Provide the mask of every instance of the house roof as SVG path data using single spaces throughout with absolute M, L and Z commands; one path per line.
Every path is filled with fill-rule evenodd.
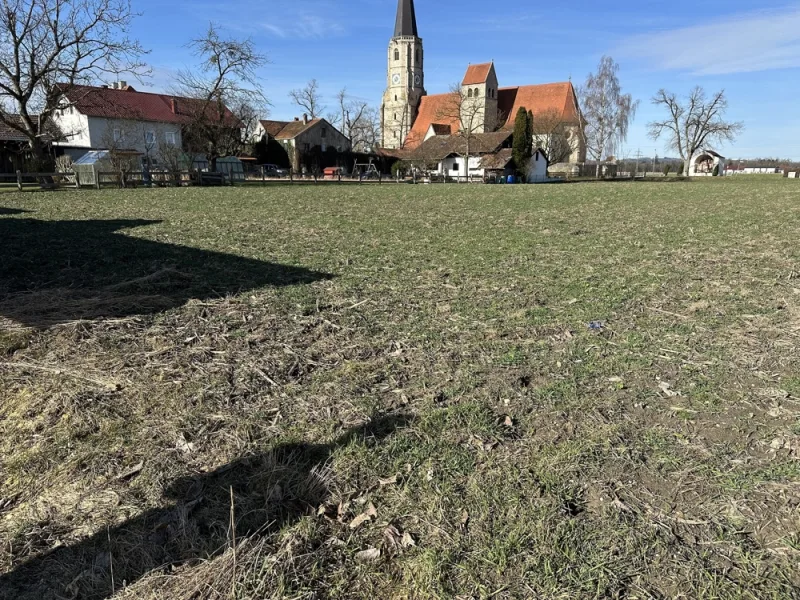
M 413 0 L 398 0 L 398 4 L 394 37 L 410 36 L 417 37 L 418 35 L 414 4 Z
M 5 123 L 0 122 L 0 141 L 26 142 L 28 139 L 24 134 Z M 19 115 L 6 115 L 6 119 L 22 123 Z
M 290 123 L 287 121 L 261 120 L 259 122 L 262 127 L 267 133 L 269 135 L 273 137 L 277 136 L 283 128 L 287 126 Z
M 486 82 L 492 69 L 493 63 L 489 62 L 490 63 L 485 63 L 473 65 L 469 65 L 461 85 L 472 85 L 484 83 Z
M 181 124 L 189 121 L 212 105 L 204 100 L 156 93 L 140 92 L 129 86 L 122 89 L 76 85 L 68 86 L 64 84 L 62 88 L 66 97 L 78 111 L 85 115 L 93 117 L 125 119 Z M 234 126 L 238 121 L 231 111 L 225 106 L 225 117 L 230 120 Z
M 466 153 L 467 140 L 463 136 L 454 135 L 432 136 L 409 154 L 411 159 L 439 161 L 453 154 L 462 154 Z M 470 155 L 493 153 L 499 150 L 513 133 L 509 131 L 499 131 L 490 133 L 476 134 L 470 137 Z
M 316 119 L 312 119 L 305 123 L 301 120 L 288 122 L 285 127 L 274 137 L 279 140 L 283 140 L 294 139 L 323 120 L 323 119 L 318 118 Z
M 512 156 L 513 150 L 510 148 L 504 148 L 494 153 L 484 155 L 481 160 L 481 166 L 485 169 L 505 169 L 508 164 L 512 161 Z
M 536 117 L 551 112 L 564 122 L 572 124 L 578 124 L 580 120 L 576 94 L 571 82 L 556 83 L 500 88 L 498 92 L 498 110 L 505 119 L 505 128 L 513 128 L 517 112 L 520 106 L 534 113 L 534 124 Z
M 0 142 L 28 142 L 28 138 L 25 134 L 6 123 L 0 122 Z M 61 137 L 61 133 L 56 125 L 50 120 L 46 128 L 46 133 L 41 136 L 44 141 L 48 142 Z M 15 114 L 6 114 L 5 117 L 8 121 L 16 122 L 22 128 L 22 116 Z M 38 119 L 37 115 L 33 115 L 34 120 Z

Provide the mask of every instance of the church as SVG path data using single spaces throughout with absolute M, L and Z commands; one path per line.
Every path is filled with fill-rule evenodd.
M 381 112 L 381 147 L 389 153 L 399 156 L 419 148 L 427 141 L 437 136 L 456 136 L 468 126 L 470 136 L 513 130 L 516 116 L 520 107 L 534 114 L 535 144 L 559 155 L 553 162 L 582 163 L 587 158 L 582 133 L 582 120 L 575 90 L 571 82 L 500 87 L 493 62 L 468 66 L 458 89 L 435 95 L 428 95 L 425 89 L 425 59 L 423 41 L 419 36 L 413 0 L 399 0 L 394 32 L 388 47 L 387 87 L 383 97 Z M 455 95 L 458 107 L 453 109 Z

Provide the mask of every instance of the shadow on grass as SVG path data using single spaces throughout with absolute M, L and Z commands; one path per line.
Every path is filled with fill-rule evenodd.
M 25 209 L 11 208 L 5 207 L 0 206 L 0 216 L 22 214 L 32 212 Z
M 317 507 L 329 498 L 329 460 L 334 450 L 360 440 L 372 446 L 413 421 L 408 414 L 394 414 L 377 418 L 362 427 L 352 429 L 329 445 L 287 444 L 278 446 L 269 453 L 240 459 L 211 472 L 176 481 L 164 494 L 175 503 L 168 509 L 152 510 L 108 530 L 104 529 L 81 542 L 54 550 L 16 566 L 8 573 L 0 576 L 0 597 L 18 600 L 52 600 L 67 598 L 98 600 L 112 596 L 125 582 L 129 585 L 151 572 L 169 573 L 172 566 L 209 558 L 221 553 L 231 544 L 230 523 L 231 493 L 233 497 L 236 539 L 274 532 L 305 515 L 313 514 Z
M 27 218 L 0 219 L 0 315 L 28 326 L 39 327 L 81 319 L 116 318 L 160 312 L 183 304 L 188 300 L 214 298 L 262 287 L 304 284 L 331 278 L 329 274 L 217 252 L 136 238 L 123 234 L 120 230 L 156 224 L 160 221 L 128 220 L 46 221 Z

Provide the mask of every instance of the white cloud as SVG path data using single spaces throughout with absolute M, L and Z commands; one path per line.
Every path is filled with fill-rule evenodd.
M 615 50 L 614 55 L 640 58 L 656 68 L 666 70 L 688 71 L 697 75 L 718 75 L 800 67 L 800 7 L 764 10 L 734 15 L 728 18 L 720 18 L 710 12 L 705 14 L 700 3 L 694 16 L 701 19 L 706 17 L 710 23 L 671 30 L 641 34 L 628 39 Z
M 343 33 L 343 27 L 332 19 L 308 14 L 297 16 L 287 16 L 274 22 L 264 22 L 256 24 L 263 30 L 279 38 L 319 39 Z

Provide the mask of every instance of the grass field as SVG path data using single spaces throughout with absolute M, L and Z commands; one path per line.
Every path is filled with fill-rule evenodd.
M 0 598 L 171 598 L 463 598 L 783 599 L 800 597 L 800 186 L 792 180 L 741 177 L 683 183 L 608 183 L 549 186 L 327 186 L 3 194 L 0 198 Z

